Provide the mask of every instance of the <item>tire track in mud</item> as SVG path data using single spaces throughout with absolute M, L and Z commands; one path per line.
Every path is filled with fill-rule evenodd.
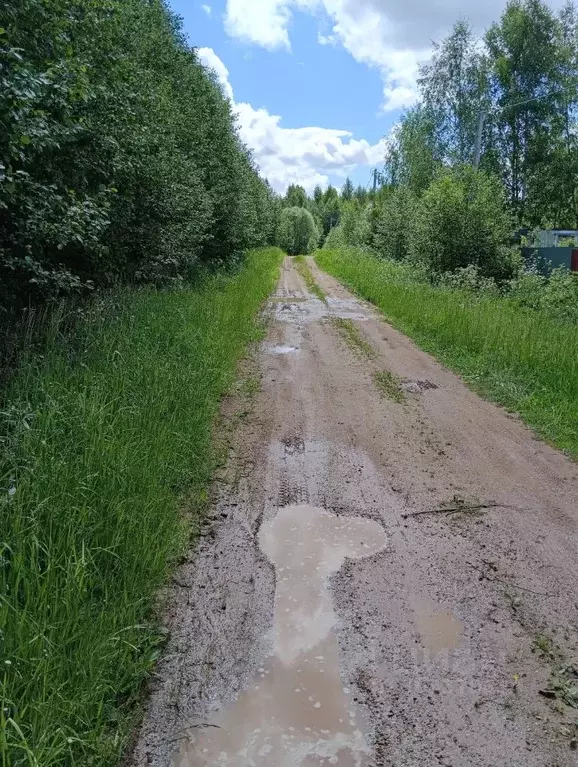
M 325 303 L 310 295 L 290 259 L 286 259 L 276 295 L 271 299 L 269 332 L 255 362 L 263 382 L 251 413 L 235 430 L 227 475 L 237 477 L 234 486 L 216 482 L 211 517 L 203 538 L 175 579 L 184 585 L 168 594 L 169 648 L 158 669 L 132 764 L 187 767 L 206 764 L 311 766 L 324 764 L 381 766 L 452 765 L 564 767 L 574 764 L 572 710 L 539 694 L 548 684 L 553 659 L 537 651 L 536 636 L 548 635 L 559 658 L 570 658 L 577 652 L 578 469 L 493 405 L 478 399 L 462 382 L 376 316 L 372 309 L 308 263 L 325 296 Z M 475 514 L 404 516 L 412 511 L 489 501 L 503 504 Z M 374 351 L 371 361 L 347 347 L 330 318 L 345 320 Z M 384 396 L 374 382 L 375 370 L 388 370 L 404 391 L 403 402 Z M 368 555 L 360 557 L 352 529 L 370 530 Z M 239 409 L 233 396 L 224 404 L 224 418 Z M 318 641 L 299 646 L 299 627 Z M 296 650 L 288 655 L 279 650 L 284 644 Z

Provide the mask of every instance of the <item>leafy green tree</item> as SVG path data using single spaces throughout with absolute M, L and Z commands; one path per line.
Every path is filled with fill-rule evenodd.
M 302 186 L 296 185 L 290 185 L 287 190 L 285 197 L 285 205 L 288 207 L 296 207 L 307 208 L 308 204 L 308 199 L 306 191 Z
M 326 235 L 335 227 L 339 224 L 341 212 L 339 193 L 333 186 L 329 185 L 323 196 L 322 216 L 323 234 Z
M 352 199 L 348 202 L 342 203 L 341 216 L 341 220 L 339 225 L 344 241 L 349 245 L 356 247 L 361 247 L 369 245 L 370 235 L 370 231 L 369 218 L 370 210 L 369 206 L 356 199 Z
M 506 210 L 503 187 L 496 178 L 464 166 L 445 171 L 434 181 L 423 195 L 417 206 L 411 227 L 409 249 L 410 258 L 433 272 L 441 273 L 448 272 L 471 265 L 477 266 L 482 277 L 491 277 L 501 280 L 511 278 L 516 268 L 516 262 L 511 249 L 506 246 L 511 230 L 511 219 Z
M 446 162 L 459 164 L 472 163 L 480 115 L 488 110 L 490 103 L 488 65 L 478 41 L 474 36 L 470 25 L 461 19 L 454 26 L 450 35 L 434 47 L 434 53 L 430 63 L 421 69 L 419 83 L 425 109 L 433 119 L 435 137 L 440 155 Z
M 494 137 L 493 142 L 500 156 L 499 165 L 512 208 L 519 222 L 524 222 L 529 188 L 529 178 L 533 167 L 545 164 L 559 135 L 561 126 L 556 118 L 559 108 L 560 92 L 563 82 L 559 65 L 561 52 L 561 26 L 551 10 L 539 0 L 516 0 L 509 3 L 500 20 L 491 26 L 486 36 L 486 43 L 492 71 L 492 94 L 496 107 L 490 122 Z
M 372 247 L 378 255 L 387 258 L 398 260 L 406 259 L 409 254 L 410 234 L 416 213 L 416 202 L 414 194 L 406 184 L 402 186 L 389 188 L 379 197 L 372 209 L 370 220 L 370 239 Z
M 161 0 L 118 0 L 5 0 L 0 35 L 0 153 L 0 305 L 7 309 L 109 284 L 118 280 L 163 282 L 182 279 L 195 273 L 201 264 L 217 265 L 235 257 L 243 248 L 263 242 L 270 227 L 268 205 L 273 199 L 237 134 L 234 117 L 214 75 L 202 66 L 182 33 L 181 24 Z
M 321 205 L 323 201 L 323 190 L 321 186 L 320 185 L 316 185 L 314 189 L 313 196 L 313 200 L 316 205 Z
M 306 209 L 302 207 L 284 207 L 281 213 L 277 239 L 278 245 L 290 255 L 302 255 L 310 253 L 317 248 L 319 241 L 319 232 L 315 224 L 312 214 Z
M 341 197 L 342 201 L 347 202 L 351 201 L 353 198 L 355 189 L 351 180 L 348 176 L 342 188 L 341 193 Z
M 413 193 L 419 195 L 427 188 L 435 176 L 437 170 L 441 167 L 443 157 L 439 144 L 436 139 L 436 123 L 433 114 L 424 107 L 420 105 L 409 110 L 391 137 L 386 155 L 385 174 L 385 181 L 393 186 L 402 185 L 407 185 Z

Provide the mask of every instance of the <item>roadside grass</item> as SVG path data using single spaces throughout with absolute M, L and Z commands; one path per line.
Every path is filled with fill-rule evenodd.
M 574 325 L 555 321 L 543 312 L 523 308 L 508 298 L 472 294 L 466 291 L 433 286 L 411 279 L 411 271 L 407 265 L 378 259 L 368 254 L 351 249 L 319 251 L 316 255 L 318 265 L 378 307 L 392 324 L 411 337 L 425 350 L 456 371 L 478 392 L 516 412 L 545 439 L 578 460 L 578 334 Z
M 326 295 L 316 282 L 304 256 L 297 256 L 293 258 L 296 269 L 305 282 L 308 290 L 323 302 L 326 302 Z
M 220 399 L 234 380 L 236 365 L 249 343 L 261 336 L 259 309 L 273 288 L 282 255 L 276 248 L 250 253 L 238 274 L 212 276 L 199 286 L 178 291 L 128 290 L 95 301 L 82 321 L 66 332 L 66 317 L 54 317 L 41 355 L 34 353 L 25 358 L 4 396 L 0 417 L 1 456 L 0 461 L 0 647 L 0 763 L 3 767 L 73 765 L 109 767 L 119 763 L 138 715 L 142 687 L 160 654 L 165 637 L 159 621 L 159 591 L 199 525 L 215 460 L 211 434 Z
M 375 384 L 379 391 L 386 397 L 399 404 L 405 403 L 406 399 L 405 393 L 401 386 L 401 382 L 399 378 L 394 375 L 391 371 L 385 370 L 375 372 L 373 376 Z

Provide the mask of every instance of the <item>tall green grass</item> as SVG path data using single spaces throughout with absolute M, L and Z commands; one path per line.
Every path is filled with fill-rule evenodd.
M 418 344 L 465 377 L 476 390 L 515 411 L 544 438 L 578 459 L 578 334 L 574 325 L 557 322 L 544 312 L 525 309 L 507 298 L 476 295 L 466 291 L 437 287 L 412 279 L 411 269 L 407 265 L 381 260 L 352 248 L 334 251 L 320 251 L 315 255 L 318 265 L 380 308 L 391 323 L 416 340 Z
M 184 549 L 212 471 L 211 430 L 220 399 L 233 380 L 237 360 L 259 332 L 258 309 L 273 287 L 282 253 L 273 249 L 251 253 L 238 275 L 211 277 L 199 287 L 178 292 L 126 291 L 95 304 L 71 332 L 63 332 L 64 319 L 54 320 L 42 356 L 32 355 L 23 362 L 4 400 L 0 422 L 3 452 L 0 461 L 0 587 L 1 665 L 0 754 L 3 767 L 22 765 L 87 765 L 110 767 L 119 762 L 137 712 L 135 701 L 159 654 L 163 637 L 153 608 L 159 590 Z

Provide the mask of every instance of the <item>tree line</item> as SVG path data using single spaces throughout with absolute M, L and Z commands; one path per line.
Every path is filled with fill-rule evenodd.
M 457 22 L 449 36 L 436 46 L 431 62 L 421 70 L 419 85 L 421 102 L 405 115 L 390 147 L 386 164 L 388 179 L 394 185 L 405 183 L 418 195 L 430 184 L 440 167 L 452 167 L 474 164 L 502 181 L 515 223 L 532 227 L 544 225 L 568 229 L 578 228 L 578 17 L 575 4 L 569 1 L 557 15 L 542 0 L 515 0 L 508 4 L 499 21 L 493 23 L 481 40 L 476 38 L 466 20 Z
M 162 284 L 191 278 L 203 267 L 229 263 L 244 249 L 273 241 L 275 195 L 258 173 L 249 151 L 239 139 L 232 109 L 212 73 L 204 68 L 185 38 L 180 21 L 162 0 L 5 0 L 0 39 L 0 312 L 122 282 Z
M 578 229 L 578 13 L 571 1 L 557 14 L 539 0 L 513 0 L 481 39 L 475 36 L 467 21 L 458 21 L 447 38 L 437 45 L 429 63 L 421 68 L 419 83 L 420 102 L 405 113 L 389 138 L 380 187 L 377 192 L 355 189 L 348 179 L 340 194 L 330 187 L 326 192 L 318 190 L 304 203 L 302 191 L 289 190 L 285 203 L 307 207 L 327 248 L 350 245 L 368 248 L 385 257 L 410 261 L 433 275 L 473 267 L 484 277 L 504 282 L 518 272 L 522 266 L 519 248 L 512 247 L 516 230 L 544 228 Z

